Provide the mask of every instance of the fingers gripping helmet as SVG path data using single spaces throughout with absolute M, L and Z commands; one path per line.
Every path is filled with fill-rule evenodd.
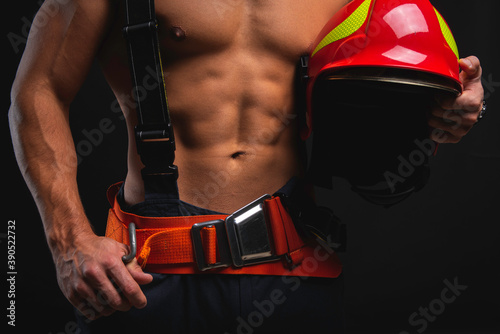
M 306 93 L 307 106 L 306 123 L 302 136 L 305 140 L 314 128 L 313 144 L 310 171 L 316 184 L 331 188 L 332 176 L 346 177 L 355 190 L 368 200 L 385 205 L 394 204 L 420 188 L 428 176 L 427 159 L 434 143 L 430 141 L 425 114 L 431 110 L 436 93 L 458 95 L 463 91 L 459 78 L 459 56 L 455 41 L 446 22 L 428 0 L 354 0 L 339 11 L 325 26 L 313 44 L 313 50 L 309 56 Z

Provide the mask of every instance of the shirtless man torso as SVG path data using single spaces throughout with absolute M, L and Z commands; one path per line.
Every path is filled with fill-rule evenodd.
M 282 186 L 294 175 L 300 172 L 297 150 L 297 124 L 293 120 L 295 115 L 293 82 L 296 65 L 300 56 L 307 53 L 315 37 L 327 21 L 347 1 L 251 1 L 235 0 L 196 2 L 180 1 L 158 1 L 156 5 L 160 43 L 166 77 L 166 87 L 177 144 L 176 160 L 180 173 L 178 182 L 181 200 L 221 212 L 231 212 L 265 193 L 273 192 Z M 121 31 L 123 16 L 120 12 L 99 54 L 107 80 L 118 97 L 130 96 L 131 89 Z M 129 204 L 142 201 L 140 166 L 134 143 L 129 142 L 129 170 L 125 184 L 125 199 Z M 204 183 L 213 179 L 209 175 L 219 175 L 224 187 L 215 195 L 204 191 Z M 135 123 L 135 112 L 128 112 L 126 117 L 130 132 Z
M 163 58 L 167 93 L 177 146 L 175 162 L 180 172 L 178 183 L 181 200 L 221 212 L 232 212 L 265 193 L 272 193 L 281 187 L 293 176 L 302 173 L 297 143 L 298 131 L 294 103 L 294 79 L 296 66 L 300 56 L 309 52 L 314 39 L 332 15 L 349 1 L 342 0 L 301 1 L 221 0 L 215 1 L 157 0 L 156 5 L 161 53 Z M 131 306 L 144 307 L 147 301 L 138 284 L 151 282 L 150 275 L 143 273 L 135 261 L 125 267 L 120 261 L 127 250 L 125 246 L 105 238 L 97 237 L 92 231 L 79 198 L 76 180 L 76 155 L 68 123 L 70 104 L 85 78 L 94 59 L 98 57 L 104 73 L 125 114 L 129 135 L 128 170 L 125 185 L 125 202 L 134 204 L 144 200 L 144 189 L 140 172 L 142 166 L 136 151 L 133 130 L 136 120 L 135 110 L 131 106 L 131 83 L 124 40 L 121 31 L 124 21 L 124 4 L 117 0 L 84 1 L 80 0 L 46 0 L 36 17 L 13 87 L 10 120 L 18 162 L 39 208 L 63 293 L 78 308 L 86 300 L 95 307 L 97 315 L 108 315 L 117 310 L 128 310 Z M 216 195 L 200 197 L 206 184 L 214 174 L 224 181 Z M 108 305 L 99 311 L 94 291 L 96 287 L 105 294 Z M 118 294 L 109 277 L 120 287 L 122 294 Z

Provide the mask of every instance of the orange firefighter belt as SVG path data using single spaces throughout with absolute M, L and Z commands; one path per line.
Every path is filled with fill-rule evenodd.
M 280 198 L 266 195 L 249 204 L 230 215 L 214 215 L 167 217 L 144 217 L 122 211 L 116 199 L 121 182 L 108 188 L 108 198 L 112 207 L 109 211 L 106 236 L 131 247 L 131 254 L 123 260 L 131 260 L 135 257 L 140 265 L 147 271 L 151 272 L 173 274 L 199 274 L 204 273 L 233 274 L 280 275 L 325 277 L 337 277 L 341 271 L 341 264 L 334 251 L 324 244 L 311 240 L 304 241 L 297 231 L 289 214 L 283 205 Z

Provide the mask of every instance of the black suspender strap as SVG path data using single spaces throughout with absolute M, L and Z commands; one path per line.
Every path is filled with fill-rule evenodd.
M 137 148 L 145 167 L 142 171 L 143 178 L 152 175 L 171 175 L 174 182 L 178 177 L 177 167 L 173 164 L 175 156 L 175 144 L 174 135 L 169 113 L 158 41 L 157 26 L 154 4 L 154 0 L 125 0 L 126 14 L 126 22 L 123 31 L 127 44 L 129 62 L 138 119 L 138 124 L 135 129 Z

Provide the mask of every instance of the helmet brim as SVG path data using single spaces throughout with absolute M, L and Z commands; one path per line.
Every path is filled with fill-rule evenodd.
M 441 92 L 451 94 L 458 97 L 462 91 L 462 87 L 460 83 L 443 76 L 428 72 L 388 67 L 380 67 L 372 66 L 370 67 L 350 67 L 332 71 L 325 70 L 319 80 L 339 80 L 381 82 L 397 84 L 403 86 L 400 88 L 411 87 L 425 87 Z

